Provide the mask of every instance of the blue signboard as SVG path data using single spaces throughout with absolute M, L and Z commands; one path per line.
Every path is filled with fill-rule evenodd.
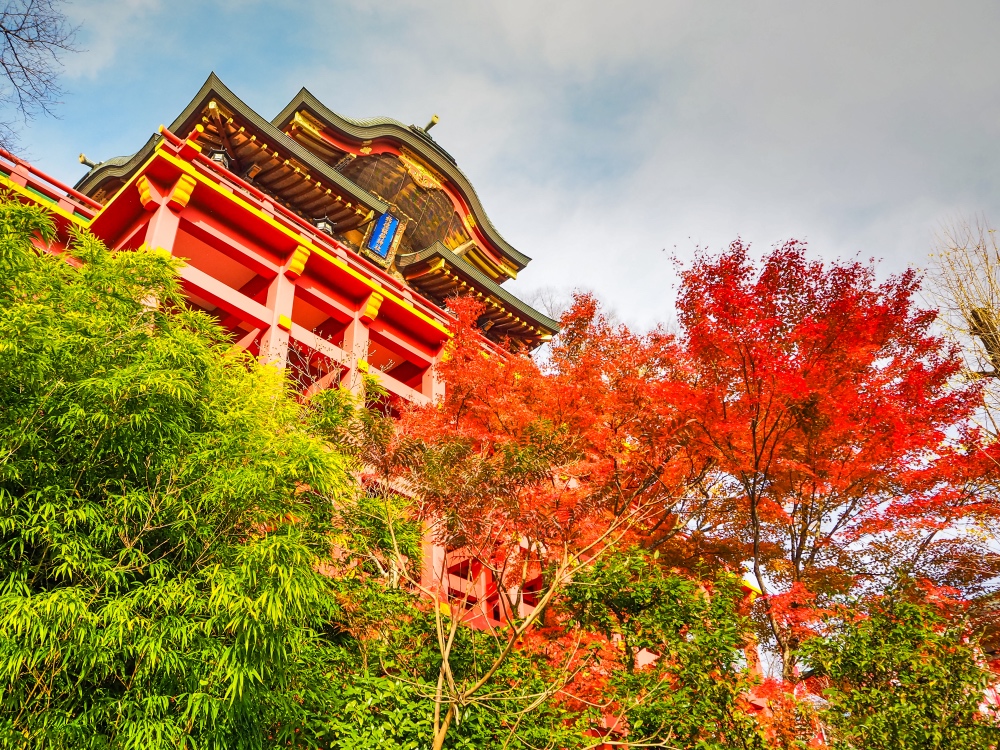
M 387 258 L 397 229 L 399 224 L 399 220 L 391 215 L 387 213 L 382 215 L 377 219 L 367 244 L 367 248 L 375 254 L 383 259 Z

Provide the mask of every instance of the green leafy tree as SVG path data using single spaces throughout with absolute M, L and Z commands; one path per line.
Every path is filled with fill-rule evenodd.
M 997 748 L 1000 737 L 997 717 L 980 709 L 993 676 L 984 666 L 964 624 L 944 617 L 945 608 L 917 597 L 913 589 L 906 589 L 858 607 L 832 626 L 831 634 L 805 642 L 802 653 L 812 668 L 813 677 L 827 682 L 825 693 L 828 705 L 821 715 L 829 727 L 832 747 L 848 750 L 963 750 Z
M 279 373 L 233 351 L 208 317 L 185 309 L 173 259 L 153 252 L 110 252 L 89 236 L 80 236 L 65 256 L 35 249 L 53 234 L 45 212 L 13 201 L 0 203 L 0 744 L 21 748 L 246 748 L 315 745 L 331 732 L 329 709 L 344 702 L 330 676 L 351 650 L 336 647 L 342 613 L 337 581 L 317 571 L 329 549 L 327 502 L 350 486 L 347 461 L 311 432 L 309 410 L 288 395 Z
M 738 603 L 742 597 L 737 577 L 722 573 L 715 582 L 707 585 L 664 569 L 651 554 L 635 550 L 605 558 L 577 576 L 569 590 L 570 608 L 578 622 L 618 646 L 607 664 L 607 679 L 602 691 L 606 713 L 613 718 L 612 723 L 628 731 L 628 742 L 641 746 L 709 749 L 762 747 L 762 738 L 754 721 L 749 717 L 743 695 L 752 686 L 741 651 L 751 623 L 740 613 Z

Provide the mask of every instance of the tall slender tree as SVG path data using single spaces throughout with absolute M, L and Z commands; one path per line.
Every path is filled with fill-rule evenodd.
M 857 262 L 825 264 L 807 259 L 803 244 L 792 242 L 776 248 L 755 264 L 745 243 L 736 242 L 717 258 L 702 254 L 682 275 L 679 314 L 690 371 L 690 416 L 704 454 L 712 456 L 725 496 L 729 499 L 752 572 L 761 590 L 767 631 L 782 658 L 785 678 L 794 679 L 797 645 L 826 598 L 847 593 L 902 564 L 912 565 L 933 552 L 941 526 L 959 519 L 970 496 L 957 491 L 946 467 L 969 448 L 956 440 L 980 401 L 979 387 L 956 379 L 962 367 L 956 350 L 931 331 L 936 314 L 914 304 L 919 280 L 912 270 L 877 284 L 873 267 Z

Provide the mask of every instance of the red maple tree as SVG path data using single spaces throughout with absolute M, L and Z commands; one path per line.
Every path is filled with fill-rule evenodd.
M 971 517 L 997 518 L 997 503 L 982 489 L 995 472 L 995 449 L 970 425 L 981 398 L 977 384 L 961 379 L 958 353 L 932 330 L 936 314 L 915 304 L 920 278 L 911 271 L 878 283 L 872 264 L 812 262 L 797 241 L 777 247 L 755 263 L 746 245 L 737 241 L 719 256 L 700 255 L 681 275 L 678 337 L 658 328 L 643 334 L 609 322 L 592 296 L 579 295 L 562 319 L 562 332 L 542 360 L 483 341 L 476 324 L 482 308 L 471 298 L 453 301 L 460 324 L 437 373 L 447 384 L 446 397 L 435 405 L 405 410 L 386 451 L 371 458 L 387 488 L 406 482 L 415 501 L 414 513 L 443 552 L 433 577 L 416 582 L 429 597 L 466 613 L 459 618 L 436 612 L 442 665 L 434 733 L 442 743 L 454 708 L 481 695 L 514 648 L 531 648 L 551 659 L 565 658 L 566 686 L 579 667 L 580 638 L 564 629 L 554 608 L 572 578 L 607 552 L 635 545 L 657 551 L 660 564 L 696 578 L 747 566 L 763 594 L 757 609 L 763 632 L 779 656 L 785 683 L 798 681 L 797 650 L 836 599 L 866 588 L 876 592 L 900 575 L 931 575 L 941 584 L 981 581 L 996 573 L 989 564 L 970 574 L 955 552 L 959 544 L 952 532 Z M 457 627 L 471 623 L 495 631 L 505 644 L 495 664 L 469 684 L 450 684 L 447 663 Z M 419 462 L 393 462 L 410 445 L 422 446 Z
M 762 591 L 767 628 L 781 656 L 785 679 L 795 679 L 795 649 L 829 596 L 846 593 L 916 562 L 928 549 L 927 536 L 955 520 L 969 494 L 955 488 L 951 472 L 965 448 L 955 438 L 967 426 L 981 396 L 975 384 L 958 382 L 961 365 L 956 350 L 931 331 L 936 314 L 914 304 L 920 278 L 911 270 L 877 284 L 873 266 L 855 262 L 825 264 L 807 259 L 802 243 L 788 242 L 754 263 L 745 244 L 737 241 L 717 258 L 702 254 L 683 273 L 678 305 L 686 359 L 690 369 L 689 417 L 704 455 L 709 456 L 735 522 L 729 526 L 743 546 L 753 574 Z
M 682 408 L 687 387 L 683 361 L 676 340 L 659 329 L 642 335 L 608 322 L 592 297 L 581 295 L 563 318 L 563 331 L 544 363 L 511 349 L 486 344 L 475 325 L 482 308 L 471 299 L 454 300 L 453 309 L 460 322 L 437 374 L 448 384 L 443 401 L 403 412 L 393 446 L 416 442 L 423 450 L 418 463 L 394 462 L 395 446 L 368 462 L 384 475 L 378 481 L 385 487 L 409 486 L 415 511 L 439 553 L 428 553 L 419 586 L 428 597 L 448 604 L 436 613 L 442 667 L 434 734 L 442 741 L 454 711 L 483 691 L 513 649 L 526 647 L 566 660 L 560 669 L 567 681 L 578 671 L 580 659 L 596 659 L 594 650 L 581 649 L 582 632 L 568 634 L 558 627 L 552 607 L 575 575 L 609 551 L 640 543 L 662 544 L 682 534 L 710 505 L 711 495 L 697 490 L 709 466 L 707 459 L 691 449 L 691 426 Z M 461 622 L 492 630 L 506 644 L 495 661 L 477 680 L 453 685 L 447 661 Z M 465 615 L 449 618 L 457 609 Z

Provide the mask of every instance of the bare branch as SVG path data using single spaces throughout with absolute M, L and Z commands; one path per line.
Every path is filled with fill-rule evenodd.
M 61 57 L 63 53 L 76 51 L 74 41 L 78 28 L 69 23 L 62 10 L 64 0 L 7 0 L 0 12 L 0 71 L 6 80 L 0 87 L 0 103 L 14 109 L 19 119 L 26 122 L 39 113 L 51 115 L 63 92 L 59 82 L 62 66 Z M 13 139 L 13 119 L 0 123 L 0 142 L 9 146 Z

